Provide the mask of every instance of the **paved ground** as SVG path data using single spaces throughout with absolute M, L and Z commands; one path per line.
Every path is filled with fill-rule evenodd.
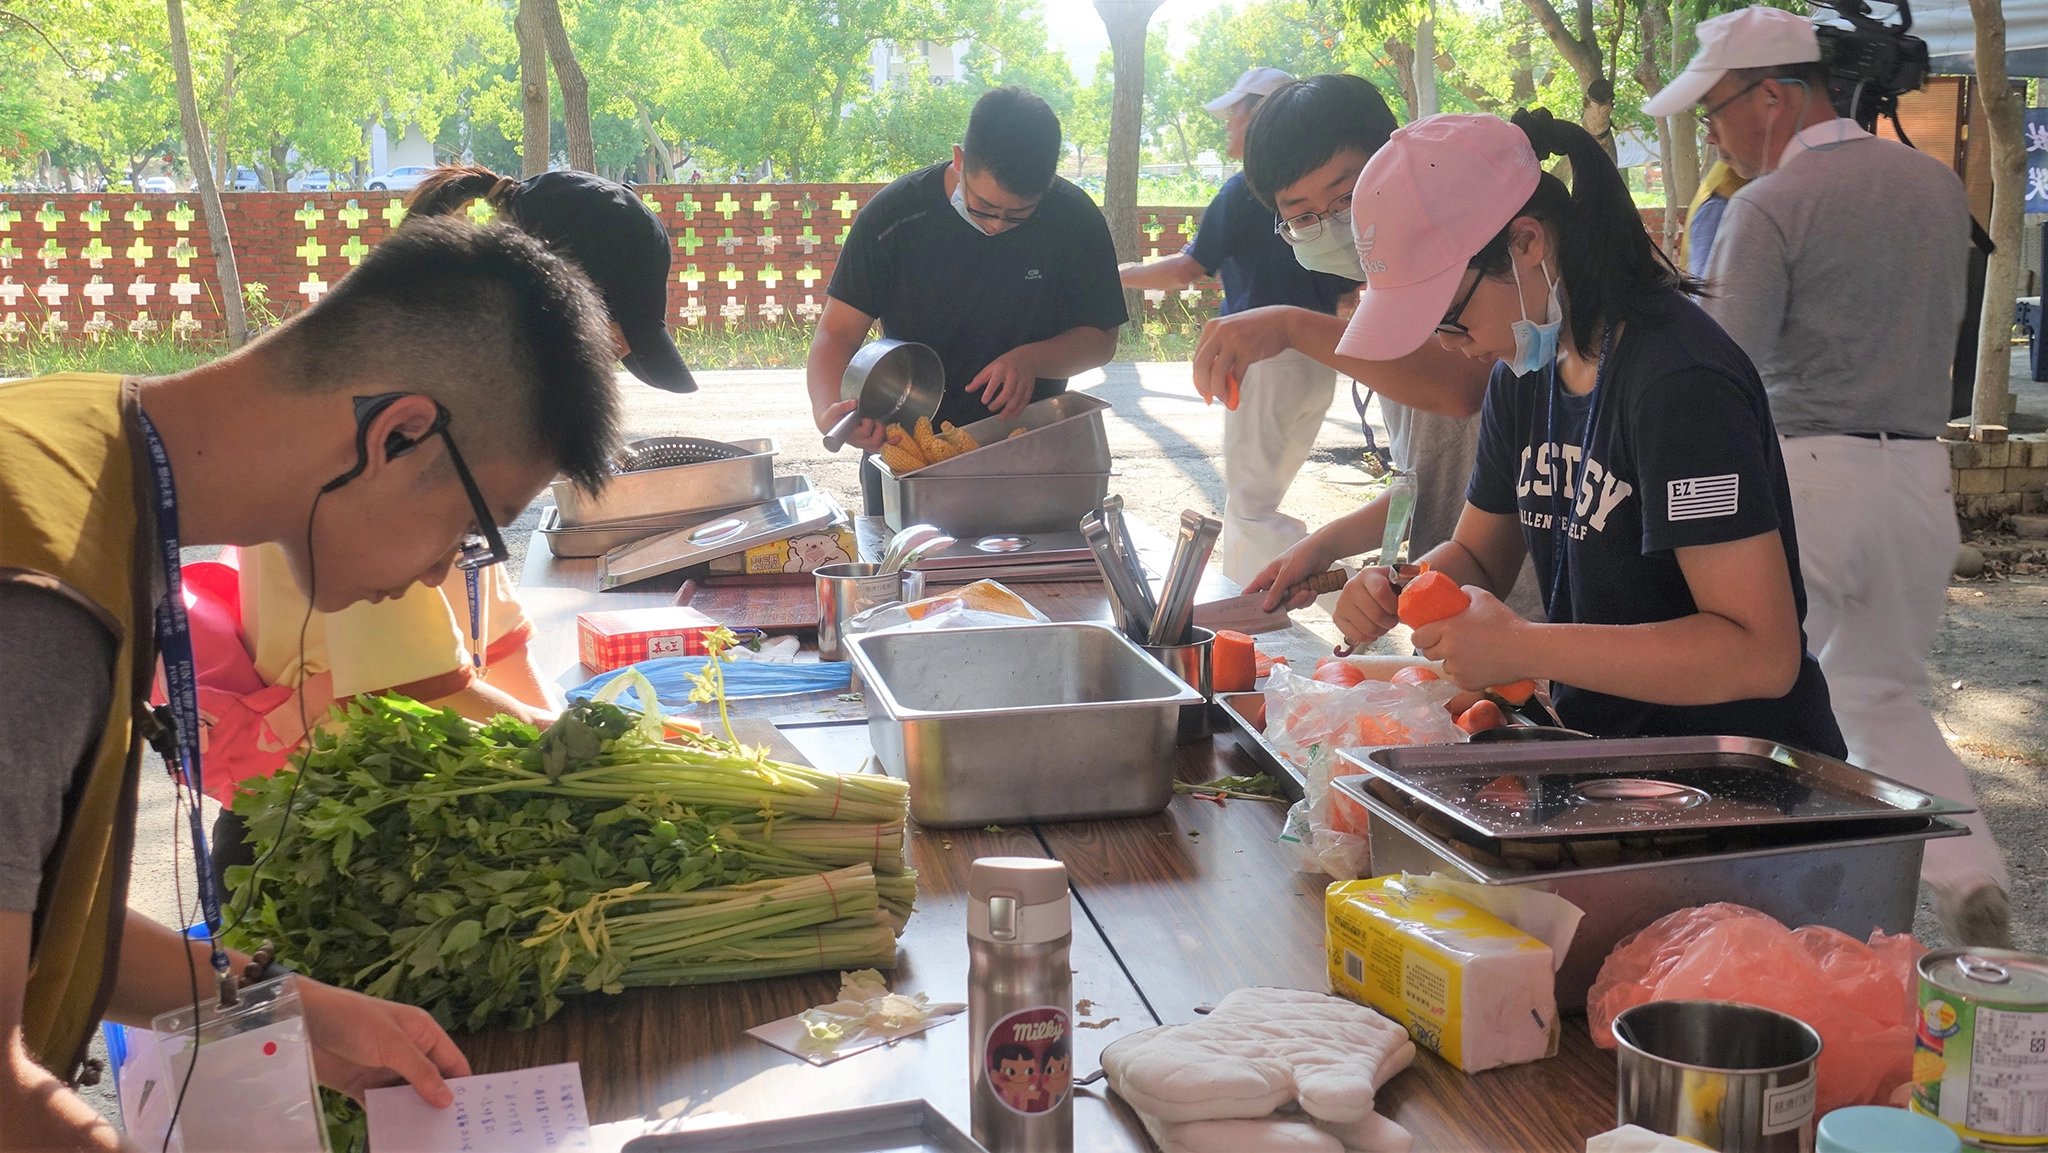
M 1930 663 L 1936 714 L 1972 771 L 1991 822 L 2008 852 L 2015 880 L 2014 899 L 2021 947 L 2048 952 L 2048 790 L 2041 777 L 2048 762 L 2048 718 L 2041 681 L 2048 676 L 2048 579 L 2034 576 L 1952 585 L 1948 619 Z M 1214 514 L 1221 509 L 1221 409 L 1205 407 L 1193 392 L 1185 364 L 1114 364 L 1076 380 L 1075 385 L 1114 404 L 1108 427 L 1119 476 L 1113 486 L 1133 509 L 1156 524 L 1169 524 L 1184 507 Z M 791 371 L 701 372 L 702 392 L 678 397 L 633 384 L 627 392 L 632 435 L 671 433 L 721 438 L 773 435 L 780 445 L 779 471 L 803 472 L 851 506 L 858 502 L 854 453 L 826 454 L 810 421 L 799 374 Z M 1347 394 L 1340 388 L 1319 440 L 1318 453 L 1290 494 L 1286 509 L 1314 526 L 1358 505 L 1366 478 L 1354 466 L 1364 443 Z M 173 857 L 170 789 L 153 754 L 146 773 L 130 903 L 160 920 L 178 920 L 173 881 L 184 879 L 190 905 L 190 850 Z M 2014 388 L 2022 397 L 2017 427 L 2048 427 L 2048 388 L 2027 380 L 2023 348 L 2016 356 Z M 537 504 L 506 537 L 517 551 L 540 515 Z M 1915 931 L 1926 944 L 1942 943 L 1925 908 Z M 1298 616 L 1309 627 L 1328 630 L 1327 619 L 1312 611 Z M 97 1099 L 111 1113 L 111 1097 L 103 1092 Z

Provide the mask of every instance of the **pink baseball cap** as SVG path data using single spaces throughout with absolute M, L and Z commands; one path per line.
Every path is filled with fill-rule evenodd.
M 1352 221 L 1360 262 L 1368 277 L 1356 311 L 1336 349 L 1339 354 L 1370 360 L 1395 360 L 1418 349 L 1449 310 L 1468 262 L 1514 218 L 1536 189 L 1541 169 L 1524 131 L 1499 117 L 1482 114 L 1442 114 L 1426 117 L 1396 130 L 1363 169 L 1354 191 Z

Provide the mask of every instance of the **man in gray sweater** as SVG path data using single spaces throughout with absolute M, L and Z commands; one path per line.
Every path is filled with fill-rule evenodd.
M 1968 776 L 1924 703 L 1927 655 L 1941 623 L 1958 537 L 1945 448 L 1936 441 L 1948 418 L 1951 360 L 1964 310 L 1970 214 L 1963 185 L 1942 162 L 1836 116 L 1812 23 L 1791 12 L 1757 6 L 1700 23 L 1698 52 L 1683 75 L 1644 106 L 1650 115 L 1677 115 L 1696 103 L 1709 139 L 1748 183 L 1726 205 L 1707 269 L 1706 309 L 1748 353 L 1763 379 L 1784 448 L 1808 597 L 1807 634 L 1826 675 L 1840 726 L 1854 763 L 1957 801 L 1974 802 Z M 1982 816 L 1970 816 L 1971 836 L 1929 842 L 1923 870 L 1951 945 L 2002 946 L 2010 944 L 2006 866 Z

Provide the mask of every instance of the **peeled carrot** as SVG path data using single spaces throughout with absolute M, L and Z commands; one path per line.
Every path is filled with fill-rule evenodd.
M 1215 692 L 1244 692 L 1253 689 L 1256 679 L 1255 643 L 1250 635 L 1231 630 L 1219 630 L 1215 635 L 1212 648 L 1212 684 Z
M 1415 628 L 1456 616 L 1470 606 L 1471 600 L 1455 580 L 1439 570 L 1430 570 L 1413 579 L 1400 594 L 1398 604 L 1398 617 L 1403 624 Z
M 1512 706 L 1518 707 L 1528 702 L 1534 695 L 1537 687 L 1534 680 L 1526 679 L 1507 685 L 1490 687 L 1487 691 Z
M 1507 723 L 1506 716 L 1498 705 L 1488 698 L 1474 705 L 1456 720 L 1457 725 L 1469 734 L 1505 727 Z
M 1343 659 L 1326 659 L 1319 661 L 1312 680 L 1343 686 L 1357 685 L 1367 679 L 1363 671 Z

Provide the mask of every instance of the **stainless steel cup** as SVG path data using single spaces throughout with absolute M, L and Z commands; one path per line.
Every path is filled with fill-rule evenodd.
M 1187 642 L 1173 645 L 1146 645 L 1141 647 L 1188 685 L 1202 694 L 1204 701 L 1181 706 L 1176 741 L 1184 745 L 1210 735 L 1209 710 L 1214 698 L 1212 668 L 1214 631 L 1191 625 L 1184 634 Z
M 817 595 L 820 660 L 846 661 L 842 631 L 846 622 L 866 609 L 896 601 L 905 602 L 921 598 L 924 587 L 924 573 L 910 569 L 882 576 L 879 563 L 848 562 L 822 566 L 814 571 Z
M 1723 1153 L 1812 1153 L 1815 1147 L 1816 1062 L 1823 1046 L 1818 1032 L 1801 1020 L 1769 1009 L 1726 1001 L 1672 1000 L 1638 1004 L 1617 1015 L 1613 1027 L 1618 1042 L 1617 1123 L 1638 1125 L 1658 1133 L 1691 1139 Z

